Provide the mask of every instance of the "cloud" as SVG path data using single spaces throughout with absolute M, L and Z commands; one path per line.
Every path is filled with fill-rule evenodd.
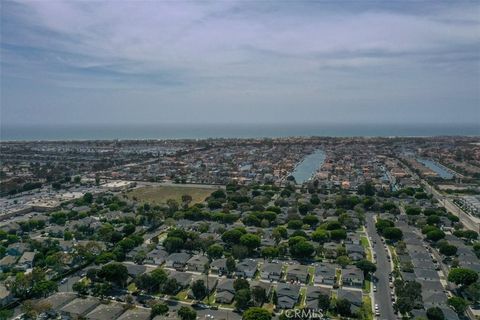
M 231 98 L 242 99 L 247 103 L 270 104 L 275 93 L 290 92 L 289 101 L 300 100 L 334 103 L 335 99 L 354 101 L 364 96 L 376 95 L 379 103 L 383 103 L 400 92 L 415 87 L 431 93 L 438 90 L 453 95 L 458 85 L 451 86 L 445 79 L 455 76 L 459 85 L 465 82 L 468 89 L 478 84 L 478 55 L 480 48 L 480 22 L 478 4 L 470 2 L 441 3 L 399 2 L 372 2 L 362 5 L 352 2 L 202 1 L 141 1 L 7 1 L 2 6 L 2 79 L 28 80 L 57 87 L 87 89 L 157 90 L 184 94 L 183 104 L 193 106 L 199 98 L 201 104 Z M 469 90 L 470 99 L 478 99 L 478 95 Z M 412 105 L 416 95 L 423 95 L 415 90 L 412 94 Z M 253 98 L 241 97 L 247 91 Z M 177 103 L 178 97 L 168 97 Z

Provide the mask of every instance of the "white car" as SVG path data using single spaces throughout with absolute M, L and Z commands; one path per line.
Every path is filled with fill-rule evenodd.
M 377 292 L 377 288 L 374 284 L 373 289 L 374 290 L 372 291 Z
M 374 308 L 375 306 L 375 310 L 379 310 L 379 308 L 378 304 L 375 304 Z

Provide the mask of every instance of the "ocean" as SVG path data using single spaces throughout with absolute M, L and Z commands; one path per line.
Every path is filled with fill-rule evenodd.
M 387 124 L 374 124 L 370 125 L 362 124 L 213 124 L 209 125 L 185 124 L 129 125 L 54 125 L 48 126 L 0 125 L 0 141 L 10 141 L 69 140 L 110 140 L 115 139 L 124 140 L 147 139 L 195 139 L 218 138 L 265 138 L 299 136 L 315 136 L 348 137 L 358 136 L 373 137 L 384 137 L 399 136 L 403 137 L 416 136 L 480 136 L 480 124 L 460 125 L 425 125 L 415 124 L 409 125 Z

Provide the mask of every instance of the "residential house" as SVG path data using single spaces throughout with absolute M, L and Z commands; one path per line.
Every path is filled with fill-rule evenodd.
M 282 309 L 292 309 L 298 301 L 300 296 L 300 285 L 293 284 L 287 283 L 279 283 L 276 290 L 278 302 L 277 303 L 277 308 Z
M 187 269 L 190 271 L 204 272 L 205 268 L 207 265 L 209 261 L 208 257 L 204 255 L 196 255 L 192 257 L 187 261 Z
M 282 277 L 282 268 L 283 268 L 282 264 L 278 263 L 272 263 L 267 263 L 263 264 L 263 266 L 260 275 L 262 279 L 267 280 L 279 281 Z
M 336 278 L 336 265 L 328 263 L 320 263 L 319 265 L 315 267 L 315 283 L 320 284 L 324 284 L 331 285 L 335 284 Z
M 98 306 L 100 302 L 97 298 L 91 297 L 87 297 L 83 298 L 77 298 L 60 308 L 60 314 L 68 319 L 80 319 L 84 318 L 87 314 Z
M 308 271 L 308 267 L 303 265 L 295 264 L 293 265 L 289 265 L 287 268 L 286 280 L 291 282 L 295 282 L 308 283 L 309 277 Z
M 24 252 L 23 254 L 17 262 L 17 268 L 21 269 L 25 271 L 28 269 L 34 268 L 33 267 L 33 263 L 35 255 L 35 252 L 27 251 L 28 252 Z
M 228 273 L 228 270 L 226 266 L 226 258 L 223 258 L 215 260 L 210 264 L 210 271 L 214 274 L 223 275 Z
M 362 291 L 358 290 L 338 289 L 337 292 L 337 299 L 340 299 L 339 298 L 348 300 L 351 304 L 351 313 L 356 313 L 361 308 L 362 304 Z
M 364 277 L 363 271 L 358 268 L 354 266 L 348 266 L 347 268 L 343 269 L 342 270 L 342 283 L 344 286 L 359 287 L 363 287 Z
M 308 286 L 307 289 L 305 302 L 306 306 L 304 306 L 308 309 L 318 309 L 319 296 L 322 295 L 327 295 L 329 298 L 331 295 L 331 289 L 323 287 L 315 286 Z
M 160 248 L 157 248 L 147 253 L 146 257 L 145 262 L 157 265 L 161 265 L 164 263 L 165 263 L 167 256 L 168 258 L 168 253 L 164 250 Z
M 217 303 L 228 304 L 232 303 L 233 300 L 235 295 L 235 291 L 233 286 L 234 280 L 235 279 L 231 279 L 221 278 L 218 282 L 217 286 L 216 297 L 216 301 Z
M 187 261 L 192 257 L 190 254 L 183 252 L 179 252 L 181 253 L 173 253 L 167 257 L 166 262 L 166 267 L 167 267 L 173 268 L 180 271 L 185 271 L 187 267 Z
M 257 261 L 252 259 L 245 259 L 236 264 L 236 269 L 235 274 L 238 276 L 246 278 L 253 278 L 257 269 Z
M 123 304 L 118 303 L 114 302 L 110 302 L 109 304 L 101 304 L 87 314 L 85 317 L 86 320 L 114 320 L 118 318 L 124 311 L 125 309 Z

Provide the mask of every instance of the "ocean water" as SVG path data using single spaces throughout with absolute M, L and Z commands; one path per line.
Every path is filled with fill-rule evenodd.
M 417 125 L 375 124 L 369 125 L 361 124 L 213 124 L 209 125 L 175 124 L 161 124 L 155 125 L 150 124 L 146 125 L 52 125 L 48 126 L 0 125 L 0 141 L 25 140 L 35 141 L 42 140 L 102 140 L 119 139 L 123 140 L 134 139 L 188 139 L 223 138 L 249 138 L 301 136 L 322 136 L 341 137 L 364 136 L 372 137 L 403 136 L 439 136 L 443 135 L 454 136 L 480 136 L 480 124 L 462 125 Z

